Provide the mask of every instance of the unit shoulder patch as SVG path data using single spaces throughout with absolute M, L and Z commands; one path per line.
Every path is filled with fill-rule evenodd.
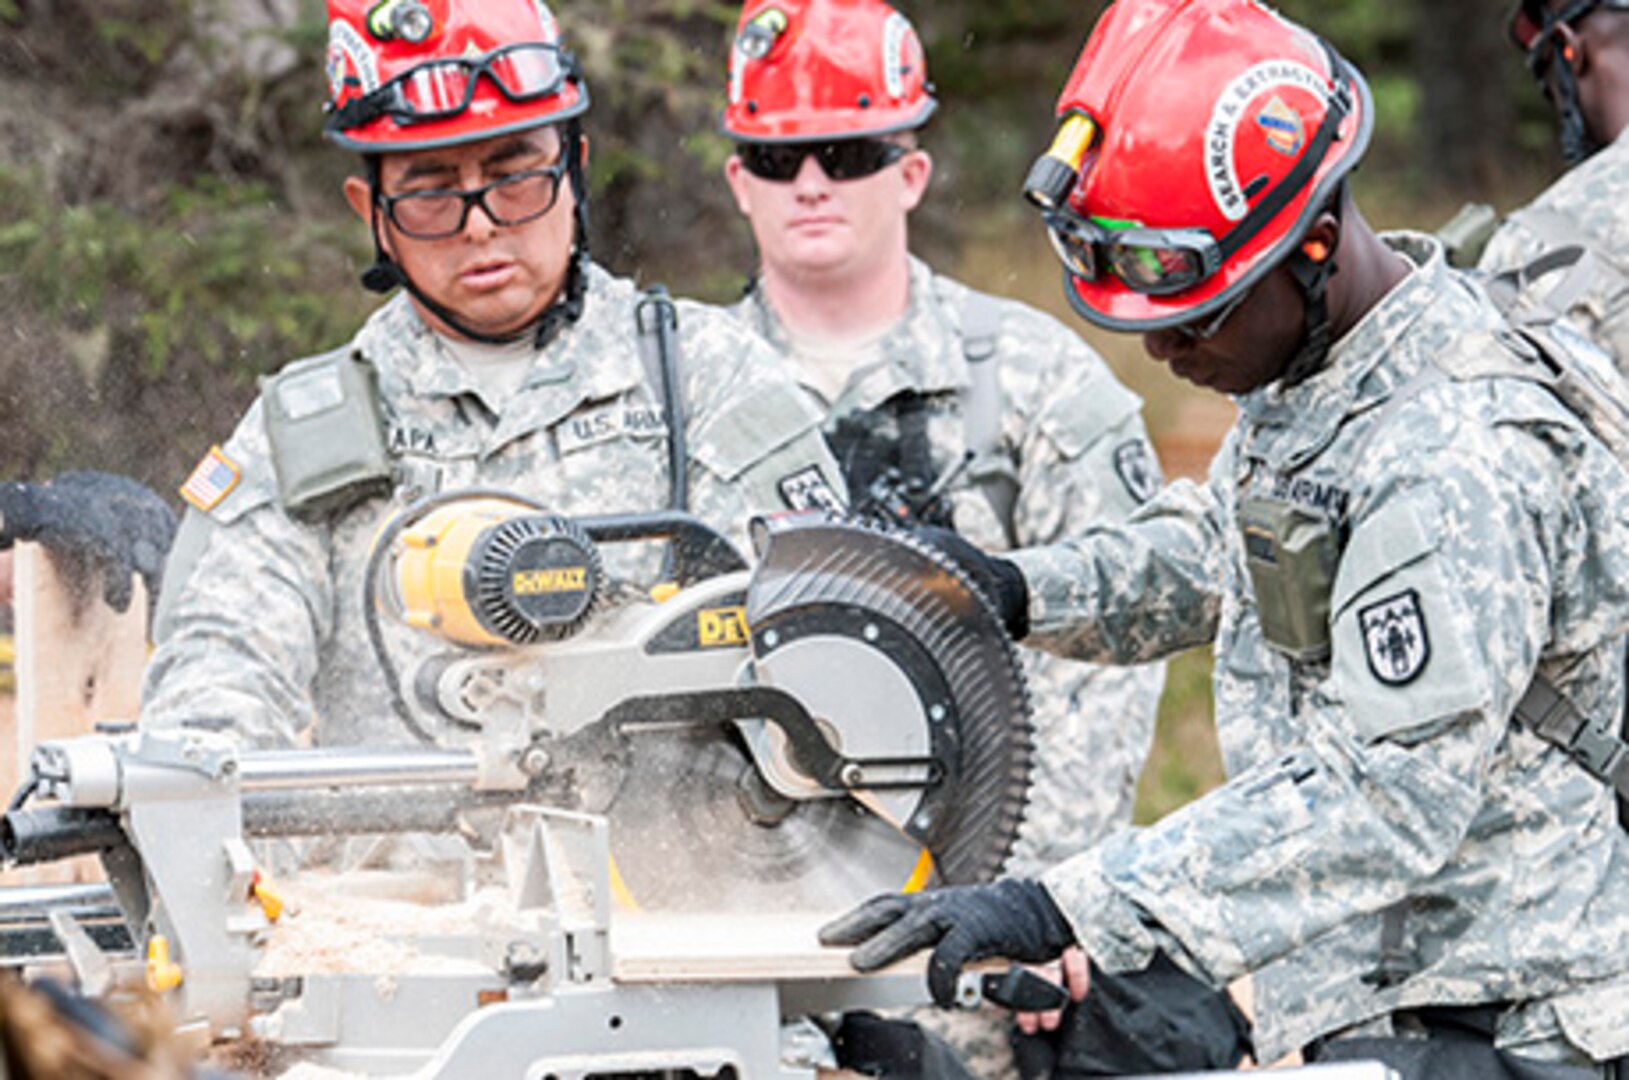
M 844 508 L 843 503 L 825 476 L 819 465 L 810 465 L 780 479 L 777 484 L 782 500 L 788 508 L 797 511 L 820 509 L 841 512 Z
M 1149 501 L 1159 490 L 1158 474 L 1149 446 L 1144 438 L 1136 438 L 1123 443 L 1114 450 L 1114 460 L 1116 472 L 1129 494 L 1140 504 Z
M 1388 686 L 1401 686 L 1410 683 L 1422 673 L 1431 658 L 1430 642 L 1419 595 L 1414 589 L 1407 589 L 1360 609 L 1358 615 L 1368 666 L 1375 678 Z
M 208 512 L 218 505 L 241 481 L 242 474 L 241 467 L 228 456 L 219 445 L 214 445 L 199 463 L 179 490 L 179 494 L 191 505 L 202 512 Z

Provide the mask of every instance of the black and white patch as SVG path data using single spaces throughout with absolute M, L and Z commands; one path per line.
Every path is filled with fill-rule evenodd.
M 1147 442 L 1142 439 L 1133 439 L 1118 446 L 1114 453 L 1115 470 L 1129 493 L 1138 503 L 1146 502 L 1156 494 L 1159 488 L 1158 474 Z
M 784 503 L 790 509 L 800 511 L 814 509 L 822 509 L 839 512 L 844 509 L 843 503 L 834 490 L 818 465 L 811 465 L 778 480 L 778 488 Z
M 1408 589 L 1360 609 L 1359 619 L 1368 665 L 1373 675 L 1385 685 L 1399 686 L 1412 682 L 1427 666 L 1431 653 L 1426 623 L 1416 590 Z

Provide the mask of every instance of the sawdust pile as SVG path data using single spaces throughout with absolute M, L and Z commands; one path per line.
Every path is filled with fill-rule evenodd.
M 473 943 L 480 927 L 490 924 L 509 908 L 502 890 L 488 889 L 457 903 L 421 903 L 411 899 L 377 894 L 376 883 L 350 874 L 306 873 L 281 885 L 287 909 L 269 934 L 254 975 L 272 978 L 321 974 L 361 974 L 383 976 L 410 974 L 478 974 L 489 971 L 473 953 L 454 955 L 458 941 Z

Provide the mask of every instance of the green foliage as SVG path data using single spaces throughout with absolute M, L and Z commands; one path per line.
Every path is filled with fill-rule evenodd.
M 1214 727 L 1214 707 L 1211 696 L 1212 657 L 1208 648 L 1182 654 L 1168 662 L 1166 683 L 1159 710 L 1155 743 L 1140 781 L 1135 816 L 1138 824 L 1150 823 L 1219 785 L 1224 778 Z
M 132 49 L 147 63 L 156 66 L 169 54 L 177 40 L 174 28 L 162 23 L 156 24 L 129 20 L 107 19 L 98 23 L 97 30 L 108 43 L 115 45 L 123 45 Z
M 179 352 L 197 353 L 212 367 L 245 373 L 335 341 L 356 324 L 361 302 L 337 302 L 323 283 L 343 271 L 345 250 L 351 246 L 336 224 L 295 224 L 261 186 L 233 186 L 210 176 L 168 193 L 158 213 L 140 218 L 99 203 L 57 206 L 27 172 L 0 169 L 0 263 L 54 319 L 83 328 L 107 322 L 115 309 L 128 311 L 142 343 L 142 367 L 149 377 L 159 376 Z

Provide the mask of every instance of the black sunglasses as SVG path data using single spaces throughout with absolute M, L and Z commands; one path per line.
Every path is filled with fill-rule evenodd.
M 782 143 L 742 143 L 737 146 L 737 155 L 748 172 L 761 179 L 780 182 L 791 181 L 797 176 L 806 157 L 813 156 L 827 176 L 834 181 L 854 180 L 870 176 L 899 161 L 908 153 L 908 148 L 897 143 L 875 138 L 860 138 L 818 142 Z

